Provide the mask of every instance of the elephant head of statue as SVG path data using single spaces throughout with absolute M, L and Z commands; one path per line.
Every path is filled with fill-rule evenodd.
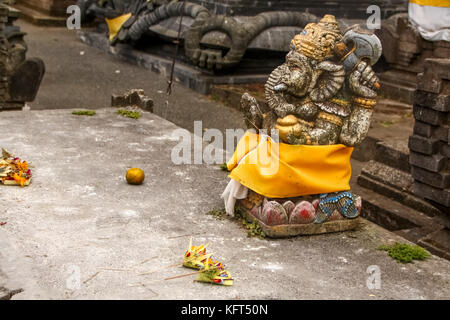
M 294 37 L 291 43 L 291 49 L 286 57 L 285 70 L 274 90 L 280 92 L 287 92 L 292 95 L 299 97 L 309 96 L 312 101 L 319 102 L 332 98 L 341 88 L 345 79 L 345 72 L 343 66 L 337 62 L 332 62 L 335 55 L 335 45 L 341 41 L 343 36 L 333 15 L 326 15 L 317 23 L 311 23 L 307 25 L 301 33 Z

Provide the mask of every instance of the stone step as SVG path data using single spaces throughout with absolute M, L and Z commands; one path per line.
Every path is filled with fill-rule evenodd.
M 411 168 L 409 162 L 409 150 L 407 141 L 397 141 L 393 143 L 381 141 L 376 143 L 376 147 L 374 160 L 381 163 L 400 170 L 410 173 Z
M 434 219 L 414 209 L 404 205 L 390 198 L 363 187 L 359 186 L 355 186 L 351 189 L 354 193 L 362 197 L 362 207 L 361 216 L 415 243 L 417 243 L 432 233 L 443 229 L 445 227 L 435 222 Z
M 417 74 L 414 72 L 410 72 L 402 70 L 394 69 L 379 74 L 379 77 L 381 81 L 408 87 L 414 87 L 415 89 L 416 85 L 417 79 L 416 80 Z
M 441 211 L 429 203 L 419 198 L 414 194 L 412 189 L 414 180 L 410 174 L 375 161 L 371 160 L 363 167 L 360 174 L 357 179 L 357 183 L 361 186 L 376 192 L 389 198 L 399 202 L 404 205 L 417 210 L 431 217 L 441 214 Z
M 380 80 L 381 84 L 381 91 L 382 95 L 388 98 L 400 101 L 405 103 L 412 104 L 414 99 L 414 95 L 415 87 L 400 84 L 397 82 L 392 82 L 385 80 Z
M 450 229 L 446 228 L 444 229 L 435 231 L 422 238 L 418 242 L 418 244 L 424 247 L 429 251 L 434 254 L 450 260 Z

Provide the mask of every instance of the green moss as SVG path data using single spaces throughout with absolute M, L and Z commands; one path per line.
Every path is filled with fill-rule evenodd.
M 226 163 L 222 164 L 219 166 L 221 170 L 226 171 L 228 172 L 228 168 Z
M 396 243 L 392 245 L 382 245 L 378 247 L 378 251 L 379 250 L 387 251 L 389 256 L 390 256 L 399 262 L 404 263 L 409 263 L 413 260 L 423 260 L 427 259 L 430 255 L 426 250 L 419 246 L 415 245 Z
M 226 213 L 224 209 L 214 209 L 208 212 L 207 211 L 207 215 L 210 215 L 216 217 L 216 218 L 221 220 L 225 218 L 226 217 Z
M 138 119 L 141 117 L 141 113 L 137 111 L 132 111 L 124 109 L 119 109 L 117 112 L 117 114 L 124 116 L 129 118 Z
M 92 110 L 81 110 L 79 111 L 73 111 L 72 114 L 75 115 L 81 115 L 92 116 L 96 114 L 96 111 Z
M 247 222 L 245 210 L 238 206 L 235 206 L 235 217 L 229 217 L 226 213 L 224 209 L 215 209 L 208 212 L 207 214 L 215 217 L 220 220 L 228 218 L 241 224 L 247 231 L 247 237 L 258 237 L 264 239 L 266 235 L 259 225 L 256 223 Z
M 240 207 L 240 206 L 236 205 L 235 208 L 235 219 L 237 219 L 241 220 L 242 225 L 247 229 L 247 236 L 250 237 L 258 237 L 262 239 L 264 239 L 266 235 L 265 234 L 261 227 L 256 223 L 247 221 L 246 214 L 245 210 Z

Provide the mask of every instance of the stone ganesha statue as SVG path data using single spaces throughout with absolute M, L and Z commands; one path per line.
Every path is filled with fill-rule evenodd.
M 247 125 L 252 129 L 258 130 L 259 134 L 247 133 L 243 138 L 250 147 L 242 157 L 235 154 L 228 164 L 231 180 L 223 195 L 228 213 L 233 215 L 233 208 L 237 199 L 250 216 L 267 226 L 300 225 L 316 224 L 356 218 L 361 211 L 361 199 L 350 192 L 349 181 L 351 173 L 350 158 L 353 148 L 362 142 L 368 132 L 379 86 L 377 77 L 371 67 L 381 55 L 381 43 L 377 37 L 357 27 L 342 33 L 334 16 L 326 14 L 319 22 L 308 24 L 300 34 L 294 37 L 286 61 L 272 72 L 265 86 L 267 100 L 270 111 L 262 114 L 255 98 L 246 93 L 242 96 L 241 105 Z M 262 147 L 261 142 L 278 148 L 267 158 L 277 162 L 278 171 L 265 176 L 257 165 L 241 163 L 243 159 L 251 158 L 252 151 Z M 277 132 L 272 130 L 277 128 L 280 142 L 274 141 L 274 136 L 265 135 L 260 132 Z

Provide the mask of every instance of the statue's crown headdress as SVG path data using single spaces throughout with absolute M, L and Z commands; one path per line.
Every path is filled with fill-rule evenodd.
M 305 26 L 304 30 L 299 34 L 295 36 L 291 43 L 291 49 L 301 53 L 306 56 L 319 61 L 332 57 L 335 44 L 341 40 L 343 36 L 341 31 L 335 18 L 333 15 L 326 15 L 317 23 L 311 23 Z

